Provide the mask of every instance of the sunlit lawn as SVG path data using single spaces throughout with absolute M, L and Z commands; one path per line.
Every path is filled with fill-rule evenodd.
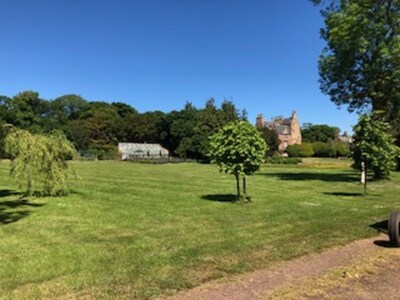
M 305 160 L 303 166 L 267 166 L 248 180 L 248 189 L 254 202 L 250 204 L 240 204 L 228 202 L 235 190 L 234 177 L 219 173 L 216 166 L 196 164 L 178 164 L 156 165 L 121 162 L 85 162 L 73 163 L 80 178 L 74 185 L 72 194 L 63 198 L 34 198 L 19 200 L 15 183 L 8 177 L 8 162 L 0 162 L 0 294 L 5 298 L 76 297 L 111 298 L 150 298 L 174 293 L 178 290 L 193 287 L 209 280 L 266 267 L 278 261 L 286 260 L 376 234 L 370 225 L 385 220 L 390 211 L 400 207 L 400 174 L 394 174 L 391 181 L 371 182 L 369 195 L 365 196 L 358 182 L 358 175 L 348 168 L 348 162 L 335 163 L 332 159 L 316 163 Z

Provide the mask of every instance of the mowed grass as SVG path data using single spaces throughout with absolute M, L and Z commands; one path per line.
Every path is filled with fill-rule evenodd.
M 210 280 L 267 267 L 279 261 L 290 259 L 373 235 L 377 232 L 370 225 L 386 220 L 389 211 L 400 207 L 400 175 L 395 173 L 390 181 L 373 182 L 369 185 L 370 193 L 364 197 L 357 174 L 342 161 L 332 168 L 333 159 L 314 163 L 306 162 L 299 166 L 264 166 L 260 172 L 248 179 L 248 189 L 253 201 L 250 205 L 227 202 L 235 191 L 234 177 L 219 173 L 216 166 L 191 163 L 183 164 L 151 165 L 122 162 L 77 162 L 73 164 L 79 179 L 74 184 L 73 193 L 66 197 L 54 198 L 32 198 L 19 200 L 15 183 L 8 177 L 9 167 L 7 162 L 0 162 L 0 293 L 3 298 L 41 298 L 45 297 L 132 298 L 151 298 L 172 294 L 182 289 L 193 287 Z

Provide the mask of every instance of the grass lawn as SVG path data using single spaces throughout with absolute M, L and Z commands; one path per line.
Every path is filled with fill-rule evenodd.
M 109 298 L 150 298 L 174 293 L 181 289 L 193 287 L 209 280 L 266 267 L 275 262 L 289 259 L 376 234 L 370 225 L 385 220 L 390 211 L 400 207 L 400 173 L 393 174 L 392 180 L 370 183 L 370 195 L 364 196 L 356 174 L 348 166 L 348 162 L 336 162 L 332 160 L 305 160 L 301 166 L 266 166 L 257 174 L 248 179 L 248 189 L 254 202 L 249 205 L 228 202 L 235 190 L 234 176 L 220 174 L 216 166 L 189 163 L 185 164 L 150 165 L 125 162 L 78 162 L 73 164 L 80 179 L 74 183 L 73 193 L 64 198 L 32 198 L 19 200 L 15 183 L 8 177 L 9 167 L 7 162 L 0 162 L 0 295 L 5 298 L 78 297 Z

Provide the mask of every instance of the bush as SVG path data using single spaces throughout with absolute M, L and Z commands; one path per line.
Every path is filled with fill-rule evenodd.
M 293 157 L 287 157 L 274 156 L 270 157 L 267 157 L 265 160 L 266 163 L 271 164 L 284 164 L 293 165 L 301 163 L 303 161 L 299 158 Z
M 312 156 L 319 157 L 337 157 L 337 148 L 336 146 L 337 144 L 331 142 L 327 143 L 320 142 L 316 142 L 312 144 L 312 146 L 314 151 L 314 155 Z
M 350 156 L 350 149 L 348 145 L 344 143 L 337 143 L 336 145 L 335 143 L 336 149 L 336 156 L 339 157 L 346 157 Z
M 299 144 L 291 145 L 286 148 L 286 152 L 288 153 L 290 157 L 309 157 L 313 156 L 314 152 L 312 145 L 313 144 L 307 143 L 302 143 L 304 144 Z

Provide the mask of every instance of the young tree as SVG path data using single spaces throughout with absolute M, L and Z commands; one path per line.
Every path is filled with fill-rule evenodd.
M 66 160 L 73 158 L 76 154 L 74 146 L 66 139 L 64 135 L 58 132 L 54 132 L 49 135 L 35 135 L 23 130 L 17 129 L 14 129 L 6 136 L 5 141 L 6 150 L 11 159 L 11 174 L 17 181 L 21 189 L 24 189 L 28 195 L 32 195 L 36 191 L 43 195 L 49 195 L 51 196 L 67 194 L 69 192 L 68 185 L 68 180 L 71 175 Z
M 362 166 L 363 162 L 367 171 L 371 169 L 374 173 L 374 178 L 379 179 L 386 178 L 390 175 L 390 171 L 394 169 L 396 165 L 396 160 L 400 154 L 400 148 L 394 144 L 394 138 L 390 133 L 390 127 L 387 123 L 380 120 L 379 113 L 374 113 L 371 115 L 365 114 L 360 117 L 358 122 L 354 129 L 352 156 L 354 160 L 354 167 L 362 171 Z
M 215 134 L 210 137 L 210 147 L 209 154 L 212 163 L 216 163 L 220 167 L 220 171 L 223 172 L 234 175 L 236 180 L 237 200 L 247 200 L 251 199 L 246 194 L 246 175 L 251 175 L 259 169 L 260 165 L 263 161 L 267 148 L 265 141 L 255 127 L 244 121 L 237 121 L 228 124 L 221 129 Z M 243 194 L 240 187 L 240 177 L 242 177 L 243 189 Z

